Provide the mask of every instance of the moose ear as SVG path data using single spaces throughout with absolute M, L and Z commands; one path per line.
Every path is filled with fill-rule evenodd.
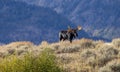
M 80 30 L 83 28 L 80 26 L 78 26 L 77 29 Z

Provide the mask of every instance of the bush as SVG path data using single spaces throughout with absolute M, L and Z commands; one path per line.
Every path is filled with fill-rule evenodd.
M 64 46 L 66 47 L 61 47 L 58 51 L 58 53 L 69 53 L 78 52 L 80 48 L 80 46 L 66 46 L 68 47 Z
M 15 49 L 9 49 L 7 50 L 10 55 L 14 54 L 15 53 Z
M 113 60 L 115 61 L 111 61 L 107 64 L 106 65 L 106 66 L 100 68 L 99 72 L 120 72 L 120 61 L 118 60 Z
M 115 47 L 120 47 L 120 38 L 116 39 L 113 39 L 112 41 L 113 45 L 117 46 Z
M 99 66 L 103 66 L 104 65 L 109 61 L 115 58 L 116 58 L 116 57 L 119 52 L 117 49 L 116 49 L 111 45 L 102 45 L 98 50 L 97 52 L 98 58 L 97 57 L 99 64 Z
M 8 56 L 8 52 L 6 51 L 7 52 L 3 51 L 3 53 L 1 50 L 0 54 L 0 58 L 4 58 L 4 57 Z
M 98 67 L 96 66 L 100 67 L 103 66 L 110 61 L 116 58 L 119 52 L 118 50 L 111 45 L 107 45 L 105 44 L 103 45 L 98 48 L 96 49 L 98 50 L 94 49 L 85 49 L 82 53 L 81 51 L 80 57 L 81 55 L 81 59 L 85 60 L 85 64 L 86 63 L 93 67 Z
M 86 61 L 84 62 L 90 65 L 90 66 L 95 67 L 96 63 L 96 56 L 97 56 L 94 50 L 88 50 L 90 49 L 83 51 L 80 55 L 81 59 L 84 61 Z
M 87 59 L 91 57 L 94 57 L 95 59 L 96 55 L 95 52 L 92 50 L 87 49 L 89 50 L 84 50 L 81 54 L 80 56 L 82 57 L 80 58 Z
M 118 54 L 119 51 L 116 49 L 111 45 L 105 45 L 101 46 L 98 50 L 98 53 L 109 56 L 113 56 Z
M 82 42 L 80 44 L 83 49 L 91 48 L 95 48 L 95 44 L 94 41 L 88 39 L 84 39 L 80 41 Z
M 62 55 L 58 55 L 57 57 L 60 63 L 67 64 L 73 61 L 74 61 L 74 59 L 68 55 L 64 54 L 60 54 Z
M 34 56 L 34 55 L 29 53 L 27 54 L 22 58 L 18 58 L 17 56 L 13 55 L 4 59 L 1 60 L 0 67 L 0 71 L 3 72 L 61 72 L 62 71 L 58 66 L 56 62 L 57 62 L 56 59 L 56 58 L 53 53 L 49 50 L 48 49 L 44 51 L 38 56 Z

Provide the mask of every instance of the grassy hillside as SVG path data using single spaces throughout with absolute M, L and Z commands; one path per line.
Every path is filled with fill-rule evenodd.
M 50 44 L 44 40 L 41 44 L 37 45 L 32 44 L 34 43 L 28 42 L 14 42 L 6 45 L 0 46 L 0 71 L 5 72 L 10 72 L 8 71 L 14 72 L 18 71 L 19 72 L 41 72 L 120 72 L 120 40 L 119 38 L 117 39 L 113 39 L 112 42 L 107 43 L 103 41 L 99 40 L 100 41 L 95 41 L 88 39 L 86 39 L 74 40 L 72 44 L 67 41 L 63 42 L 54 43 Z M 18 67 L 20 68 L 17 68 Z

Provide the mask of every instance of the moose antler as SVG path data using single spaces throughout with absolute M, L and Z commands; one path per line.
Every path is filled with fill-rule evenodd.
M 80 27 L 79 25 L 77 28 L 78 31 L 82 29 L 81 25 Z
M 69 25 L 68 28 L 67 33 L 68 31 L 68 33 L 72 31 L 71 27 Z

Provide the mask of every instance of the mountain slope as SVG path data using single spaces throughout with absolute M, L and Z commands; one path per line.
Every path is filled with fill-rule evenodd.
M 79 24 L 83 26 L 84 30 L 86 31 L 93 37 L 95 36 L 104 38 L 108 39 L 112 39 L 115 38 L 120 37 L 120 8 L 119 9 L 120 5 L 120 0 L 73 0 L 75 1 L 71 0 L 48 0 L 50 1 L 46 0 L 21 0 L 30 4 L 33 4 L 38 5 L 44 7 L 48 7 L 63 15 L 77 25 L 79 25 Z
M 16 2 L 13 0 L 0 0 L 0 42 L 4 43 L 8 43 L 12 41 L 31 41 L 37 44 L 41 42 L 42 40 L 46 40 L 50 42 L 58 41 L 58 32 L 62 29 L 66 29 L 71 22 L 69 20 L 62 16 L 58 14 L 54 11 L 49 8 L 40 7 L 33 5 L 29 5 L 25 3 L 21 2 Z

